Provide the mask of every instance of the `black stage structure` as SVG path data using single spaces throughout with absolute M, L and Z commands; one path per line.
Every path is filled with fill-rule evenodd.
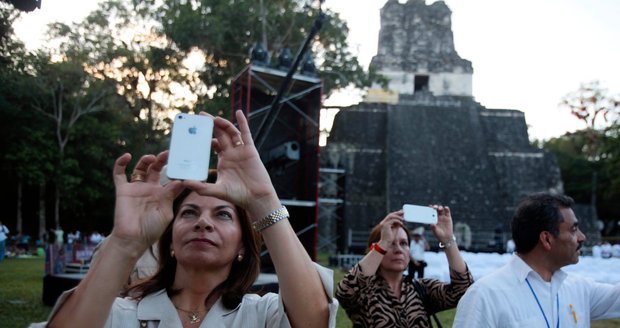
M 312 260 L 316 260 L 318 232 L 317 226 L 318 218 L 319 147 L 319 122 L 322 94 L 322 81 L 313 75 L 293 74 L 287 88 L 278 97 L 278 90 L 286 80 L 287 72 L 271 67 L 249 64 L 233 80 L 231 87 L 231 110 L 242 109 L 249 121 L 251 131 L 261 158 L 267 169 L 283 205 L 287 206 L 291 216 L 290 222 Z M 269 266 L 270 261 L 266 257 L 261 260 Z M 261 254 L 266 256 L 267 252 Z

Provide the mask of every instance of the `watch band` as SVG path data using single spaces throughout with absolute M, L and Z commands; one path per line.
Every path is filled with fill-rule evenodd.
M 439 242 L 439 248 L 443 249 L 448 248 L 455 244 L 456 244 L 456 238 L 453 234 L 451 238 L 451 239 L 447 240 L 445 244 L 441 242 Z
M 289 217 L 289 213 L 286 207 L 282 206 L 265 217 L 253 223 L 253 227 L 258 233 L 269 227 L 280 221 Z
M 371 250 L 375 250 L 376 251 L 382 255 L 384 255 L 388 252 L 387 251 L 379 246 L 378 243 L 374 243 L 372 244 L 371 245 Z

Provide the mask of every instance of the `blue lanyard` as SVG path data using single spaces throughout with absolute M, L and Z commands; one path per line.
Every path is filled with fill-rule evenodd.
M 541 305 L 537 296 L 527 278 L 525 279 L 535 299 L 544 318 L 548 328 L 550 328 L 550 325 L 545 313 Z M 560 328 L 559 327 L 560 320 L 559 309 L 559 297 L 557 293 L 556 295 L 557 315 L 557 323 L 556 327 Z

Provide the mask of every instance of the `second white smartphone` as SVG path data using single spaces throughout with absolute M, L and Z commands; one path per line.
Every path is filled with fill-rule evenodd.
M 427 224 L 436 224 L 438 219 L 438 215 L 436 209 L 428 206 L 413 205 L 409 204 L 403 205 L 404 217 L 405 222 L 413 222 Z
M 194 115 L 181 113 L 176 115 L 173 124 L 166 173 L 169 179 L 186 180 L 194 180 L 205 181 L 208 175 L 211 145 L 213 134 L 213 120 L 210 116 Z

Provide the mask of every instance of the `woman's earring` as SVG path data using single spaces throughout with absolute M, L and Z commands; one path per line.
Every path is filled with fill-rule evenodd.
M 171 249 L 170 251 L 170 255 L 173 259 L 175 257 L 175 253 L 173 249 Z
M 238 254 L 237 259 L 238 262 L 241 262 L 243 259 L 243 255 L 242 254 Z

